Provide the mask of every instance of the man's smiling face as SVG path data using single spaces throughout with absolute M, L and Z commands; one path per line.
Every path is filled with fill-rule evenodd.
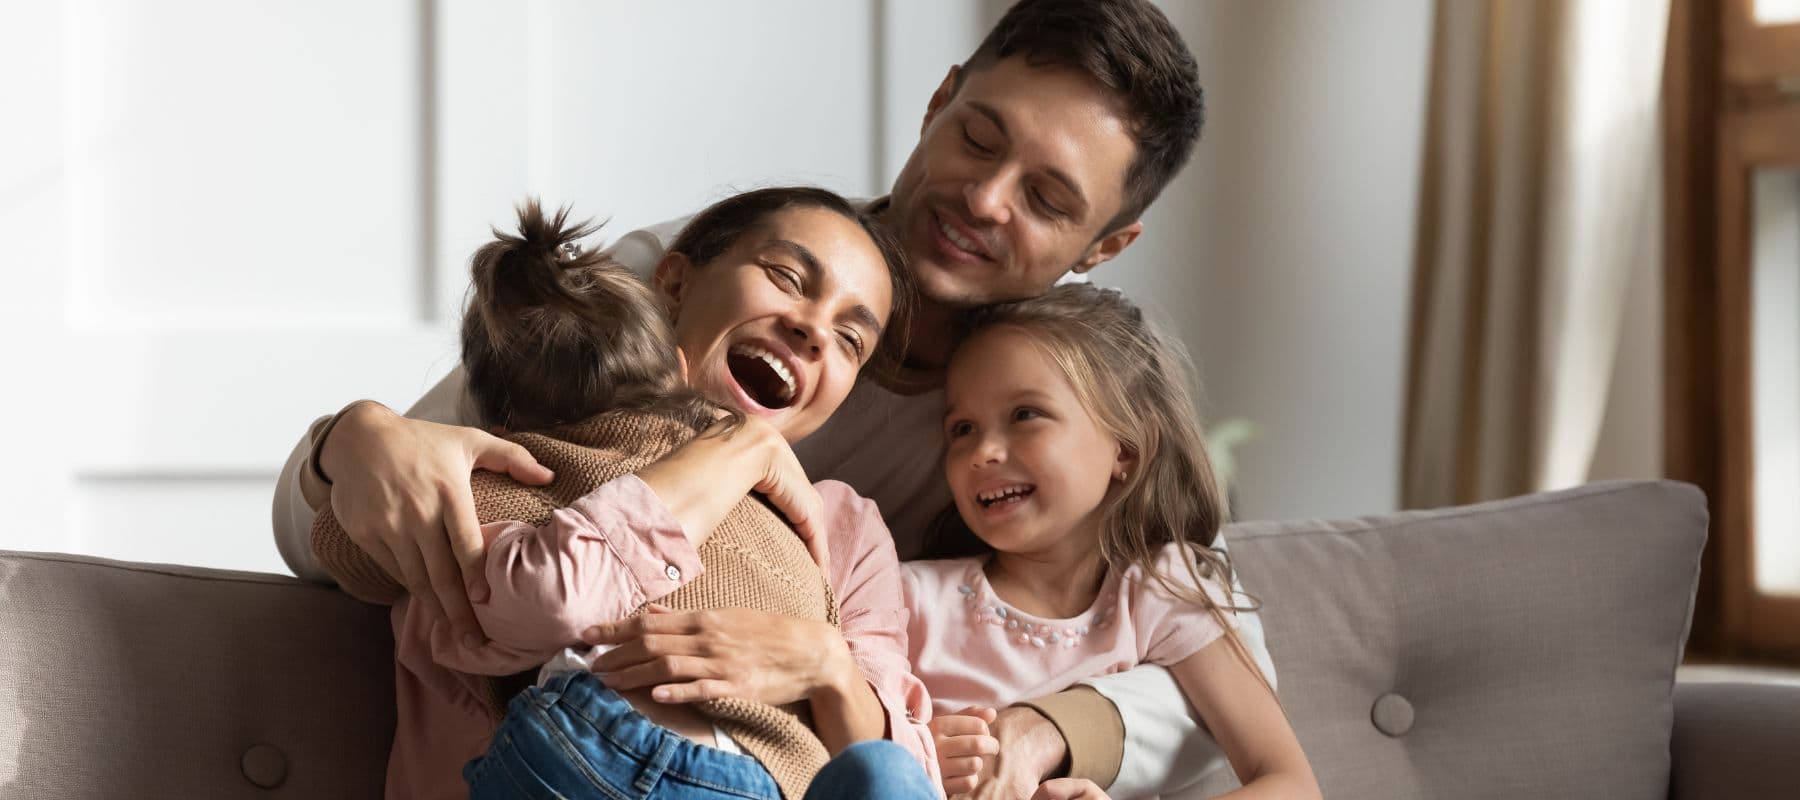
M 1121 103 L 1103 86 L 1081 71 L 1055 66 L 1035 67 L 1014 56 L 962 74 L 962 86 L 954 92 L 955 69 L 931 99 L 919 143 L 892 187 L 889 225 L 906 247 L 922 294 L 931 301 L 953 307 L 967 307 L 1038 295 L 1070 269 L 1084 271 L 1118 254 L 1142 229 L 1137 222 L 1106 231 L 1123 204 L 1124 180 L 1138 149 Z

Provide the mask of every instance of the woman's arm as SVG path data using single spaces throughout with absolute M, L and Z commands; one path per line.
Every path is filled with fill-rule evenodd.
M 1170 670 L 1189 702 L 1220 745 L 1243 786 L 1223 797 L 1250 800 L 1254 798 L 1317 798 L 1321 796 L 1315 775 L 1274 693 L 1262 682 L 1255 668 L 1227 635 L 1176 663 Z
M 933 736 L 928 726 L 931 704 L 924 685 L 912 673 L 908 655 L 907 618 L 899 564 L 890 533 L 875 504 L 839 481 L 825 481 L 816 485 L 828 512 L 831 548 L 836 555 L 830 575 L 839 606 L 840 627 L 864 689 L 872 692 L 875 728 L 861 738 L 887 738 L 903 746 L 919 760 L 935 784 L 939 779 Z M 815 720 L 824 710 L 814 703 Z
M 723 697 L 736 697 L 776 705 L 805 700 L 811 702 L 821 737 L 834 752 L 854 741 L 886 736 L 910 751 L 936 782 L 937 768 L 929 730 L 930 701 L 907 663 L 906 618 L 892 542 L 874 504 L 840 483 L 826 482 L 817 485 L 826 510 L 823 518 L 833 554 L 829 576 L 839 606 L 840 626 L 835 630 L 828 624 L 746 609 L 659 613 L 598 625 L 583 635 L 585 642 L 616 646 L 594 662 L 608 686 L 619 689 L 651 688 L 660 702 L 688 703 Z

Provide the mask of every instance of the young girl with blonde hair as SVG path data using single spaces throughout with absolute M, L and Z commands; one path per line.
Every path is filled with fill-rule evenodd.
M 993 778 L 995 745 L 986 728 L 995 707 L 1065 689 L 1076 682 L 1151 662 L 1169 668 L 1200 720 L 1213 732 L 1244 787 L 1230 797 L 1314 797 L 1320 794 L 1313 773 L 1274 693 L 1235 635 L 1237 606 L 1228 556 L 1214 547 L 1227 507 L 1207 458 L 1187 387 L 1188 363 L 1178 348 L 1116 291 L 1070 284 L 1036 298 L 979 310 L 950 364 L 947 381 L 945 474 L 955 500 L 954 516 L 947 514 L 941 542 L 977 556 L 904 564 L 913 673 L 927 684 L 937 716 L 931 722 L 947 792 L 973 792 Z M 1062 779 L 1039 786 L 1038 797 L 1105 797 L 1101 788 L 1086 780 Z

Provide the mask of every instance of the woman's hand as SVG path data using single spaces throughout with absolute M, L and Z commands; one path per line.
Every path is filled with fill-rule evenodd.
M 741 608 L 676 613 L 654 605 L 643 615 L 589 627 L 582 637 L 588 644 L 616 646 L 596 659 L 592 669 L 610 689 L 637 689 L 652 687 L 652 698 L 663 703 L 689 703 L 731 696 L 773 705 L 809 700 L 824 692 L 844 692 L 865 683 L 840 632 L 828 623 L 803 620 L 789 616 Z
M 829 572 L 829 553 L 823 525 L 823 502 L 786 441 L 771 425 L 756 418 L 746 418 L 738 429 L 726 433 L 721 422 L 637 473 L 639 478 L 652 489 L 681 524 L 683 530 L 697 548 L 744 496 L 752 490 L 765 495 L 794 528 L 821 569 Z
M 996 710 L 984 707 L 968 707 L 956 713 L 934 716 L 928 724 L 934 738 L 943 786 L 947 795 L 954 795 L 970 792 L 975 788 L 984 765 L 984 757 L 991 759 L 999 750 L 998 740 L 991 734 L 989 726 L 996 718 Z
M 476 429 L 408 419 L 375 402 L 360 402 L 345 410 L 321 447 L 318 468 L 332 481 L 331 502 L 333 512 L 349 537 L 418 601 L 436 607 L 458 635 L 475 647 L 484 639 L 470 602 L 485 600 L 484 543 L 470 485 L 470 475 L 476 468 L 507 474 L 526 484 L 547 484 L 554 476 L 522 447 Z

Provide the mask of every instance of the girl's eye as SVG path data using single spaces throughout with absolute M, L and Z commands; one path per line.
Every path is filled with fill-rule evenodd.
M 973 427 L 971 423 L 964 421 L 959 421 L 950 424 L 947 428 L 946 433 L 951 438 L 956 438 L 972 433 Z
M 1026 407 L 1021 407 L 1014 410 L 1012 417 L 1013 421 L 1028 421 L 1042 416 L 1042 414 L 1034 409 Z

